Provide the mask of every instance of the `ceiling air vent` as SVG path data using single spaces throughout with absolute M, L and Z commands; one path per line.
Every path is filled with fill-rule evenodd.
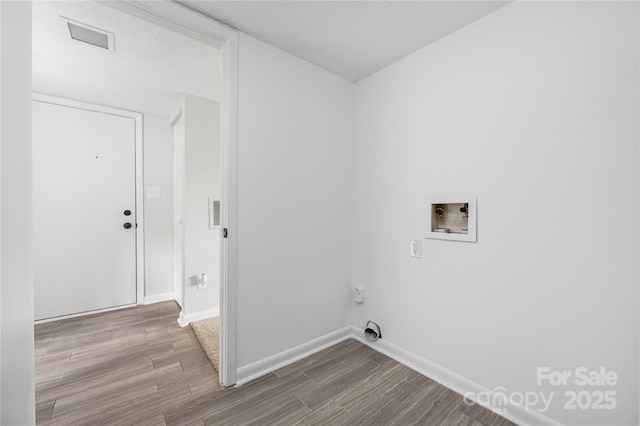
M 75 40 L 96 46 L 107 50 L 114 51 L 114 37 L 113 33 L 78 22 L 62 17 L 66 21 L 71 39 Z

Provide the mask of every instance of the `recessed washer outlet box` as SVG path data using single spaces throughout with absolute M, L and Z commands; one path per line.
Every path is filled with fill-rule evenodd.
M 477 242 L 477 200 L 475 196 L 447 196 L 445 197 L 427 197 L 426 201 L 425 216 L 425 238 L 458 241 Z

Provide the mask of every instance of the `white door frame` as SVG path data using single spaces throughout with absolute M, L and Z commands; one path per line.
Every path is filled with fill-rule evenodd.
M 178 164 L 176 157 L 176 152 L 175 125 L 182 117 L 182 107 L 180 107 L 170 122 L 170 126 L 172 130 L 172 150 L 173 154 L 172 163 L 173 187 L 173 200 L 172 204 L 173 214 L 173 286 L 174 298 L 181 308 L 180 316 L 177 322 L 182 326 L 188 325 L 181 322 L 184 310 L 184 298 L 185 292 L 184 271 L 185 267 L 184 250 L 184 236 L 181 219 L 179 224 L 176 223 L 176 213 L 182 218 L 184 205 L 184 166 L 185 142 L 183 139 L 180 149 L 181 153 L 180 158 L 182 164 Z M 180 254 L 176 256 L 176 241 L 180 244 Z M 179 179 L 175 172 L 180 171 L 180 175 Z M 178 269 L 181 271 L 179 277 L 176 271 Z M 179 295 L 175 290 L 179 288 Z
M 38 93 L 33 93 L 31 100 L 46 103 L 70 107 L 89 111 L 109 114 L 134 119 L 135 125 L 135 208 L 136 215 L 135 217 L 136 229 L 136 305 L 143 305 L 145 281 L 144 276 L 144 225 L 143 170 L 143 114 L 136 112 L 110 107 Z M 122 308 L 130 305 L 108 308 L 93 312 L 99 312 Z M 84 313 L 74 314 L 63 317 L 65 318 L 88 314 Z M 61 317 L 50 319 L 53 320 L 60 319 Z M 40 322 L 45 322 L 49 320 L 44 320 Z
M 238 94 L 238 53 L 239 37 L 238 32 L 180 5 L 167 0 L 143 1 L 121 0 L 117 2 L 108 1 L 104 3 L 167 28 L 184 33 L 206 43 L 219 46 L 222 53 L 221 143 L 222 196 L 221 227 L 227 230 L 227 238 L 221 238 L 220 317 L 220 382 L 225 386 L 231 386 L 236 383 L 237 351 L 236 321 L 237 304 L 237 188 L 237 116 Z

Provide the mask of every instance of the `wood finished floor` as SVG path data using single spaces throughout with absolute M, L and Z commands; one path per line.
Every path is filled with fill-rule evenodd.
M 178 307 L 173 301 L 42 324 L 35 326 L 36 366 L 36 413 L 38 425 L 333 425 L 495 425 L 500 426 L 512 424 L 489 410 L 464 404 L 460 395 L 354 340 L 348 340 L 238 388 L 223 389 L 218 383 L 217 375 L 189 327 L 180 328 L 177 323 Z

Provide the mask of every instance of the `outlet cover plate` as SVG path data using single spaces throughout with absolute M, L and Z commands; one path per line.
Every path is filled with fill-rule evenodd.
M 421 240 L 410 240 L 410 256 L 413 258 L 422 258 Z

